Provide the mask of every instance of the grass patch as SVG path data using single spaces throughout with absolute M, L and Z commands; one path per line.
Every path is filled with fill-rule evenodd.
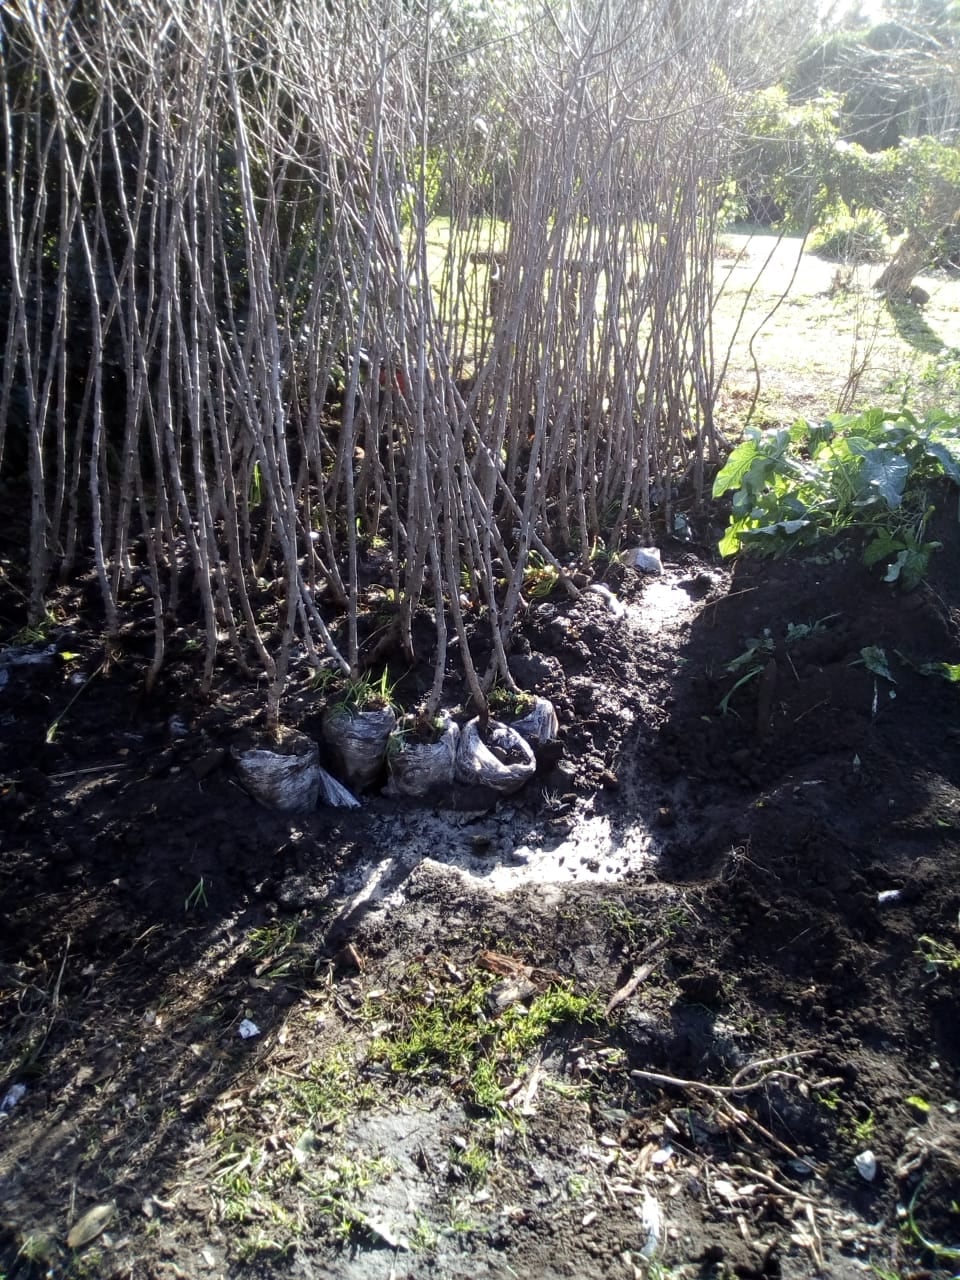
M 277 1072 L 257 1088 L 255 1099 L 231 1128 L 224 1128 L 211 1139 L 208 1178 L 216 1219 L 238 1228 L 235 1247 L 241 1260 L 286 1253 L 292 1241 L 307 1232 L 342 1240 L 364 1227 L 354 1202 L 374 1180 L 389 1176 L 392 1166 L 380 1156 L 345 1149 L 338 1134 L 347 1118 L 374 1103 L 374 1088 L 359 1077 L 355 1064 L 337 1051 L 309 1063 L 303 1074 Z
M 780 425 L 804 411 L 816 414 L 890 396 L 921 411 L 951 402 L 960 366 L 960 283 L 943 280 L 923 280 L 933 297 L 920 318 L 929 337 L 920 350 L 914 337 L 871 289 L 876 266 L 850 267 L 850 286 L 838 292 L 830 286 L 837 267 L 801 249 L 801 240 L 741 226 L 725 236 L 716 279 L 713 318 L 715 349 L 729 355 L 724 399 L 755 401 L 753 421 L 761 425 Z M 454 228 L 448 218 L 435 218 L 426 227 L 427 268 L 438 304 L 444 303 L 451 313 L 445 317 L 465 358 L 464 372 L 474 371 L 474 362 L 489 342 L 493 321 L 489 313 L 490 269 L 484 258 L 506 250 L 510 225 L 492 218 L 477 219 L 464 228 Z M 605 305 L 606 281 L 601 278 L 597 295 L 598 312 Z M 853 400 L 844 392 L 856 366 Z M 572 241 L 569 252 L 576 257 L 577 245 Z M 742 422 L 738 406 L 731 415 Z
M 476 974 L 462 980 L 435 981 L 423 970 L 412 975 L 383 1010 L 395 1025 L 372 1043 L 369 1056 L 372 1061 L 386 1063 L 396 1076 L 444 1080 L 474 1106 L 487 1111 L 501 1111 L 505 1101 L 504 1087 L 514 1078 L 528 1056 L 539 1046 L 553 1029 L 564 1024 L 598 1023 L 604 1017 L 598 997 L 578 995 L 568 983 L 557 984 L 535 996 L 528 1005 L 517 1001 L 494 1016 L 490 996 L 498 980 L 490 974 Z
M 275 1082 L 275 1102 L 287 1125 L 294 1124 L 306 1125 L 309 1129 L 319 1130 L 337 1123 L 349 1112 L 365 1109 L 374 1103 L 375 1093 L 372 1087 L 358 1077 L 355 1066 L 342 1054 L 333 1052 L 318 1060 L 311 1062 L 305 1074 L 297 1076 L 277 1076 Z

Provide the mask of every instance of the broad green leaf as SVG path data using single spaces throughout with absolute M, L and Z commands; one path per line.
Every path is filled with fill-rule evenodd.
M 909 461 L 901 454 L 884 449 L 875 449 L 864 455 L 860 478 L 869 489 L 881 497 L 890 510 L 899 508 L 910 472 Z
M 806 443 L 811 433 L 817 429 L 815 425 L 800 417 L 793 423 L 789 429 L 789 433 L 791 441 L 796 444 L 801 444 Z
M 837 433 L 849 438 L 858 435 L 874 440 L 881 437 L 885 422 L 890 416 L 887 411 L 877 408 L 873 408 L 858 414 L 835 414 L 830 416 L 829 420 Z
M 727 528 L 718 545 L 718 549 L 722 557 L 727 557 L 735 555 L 741 550 L 741 541 L 739 529 L 736 525 L 732 524 Z
M 886 655 L 884 649 L 878 646 L 865 646 L 860 651 L 862 660 L 867 669 L 872 673 L 882 677 L 892 683 L 897 683 L 890 671 Z
M 960 484 L 960 442 L 953 440 L 948 443 L 944 440 L 935 441 L 929 440 L 925 442 L 924 449 L 926 456 L 936 459 L 939 463 L 945 475 L 955 483 Z
M 871 567 L 904 549 L 903 541 L 886 529 L 881 529 L 873 540 L 868 544 L 864 550 L 862 558 L 866 567 Z
M 740 488 L 744 479 L 759 454 L 756 440 L 750 439 L 744 441 L 735 448 L 715 478 L 712 495 L 717 498 L 732 488 Z
M 891 582 L 899 581 L 907 592 L 914 589 L 924 577 L 928 568 L 930 551 L 941 544 L 927 543 L 919 547 L 909 547 L 899 553 L 884 575 L 884 581 Z
M 883 579 L 885 582 L 892 583 L 899 580 L 904 569 L 909 554 L 908 550 L 904 549 L 899 552 L 896 557 L 888 567 Z
M 781 520 L 770 524 L 742 531 L 741 538 L 763 537 L 767 538 L 779 535 L 784 535 L 789 538 L 800 532 L 801 530 L 812 526 L 812 521 L 806 518 L 798 519 Z
M 914 414 L 908 408 L 902 408 L 896 418 L 906 420 L 916 433 L 920 428 L 920 423 Z

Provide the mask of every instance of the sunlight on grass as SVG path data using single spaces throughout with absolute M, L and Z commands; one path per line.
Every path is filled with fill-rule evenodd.
M 869 265 L 846 269 L 802 250 L 799 236 L 777 237 L 768 232 L 732 231 L 724 234 L 715 267 L 714 348 L 718 362 L 726 362 L 728 371 L 720 402 L 734 408 L 753 396 L 758 375 L 760 384 L 755 422 L 786 422 L 801 412 L 815 416 L 868 403 L 906 405 L 919 412 L 960 395 L 960 282 L 944 278 L 923 279 L 931 301 L 922 309 L 905 304 L 893 307 L 871 289 L 878 267 Z M 427 268 L 438 309 L 454 349 L 462 354 L 463 373 L 472 373 L 488 349 L 494 320 L 491 314 L 491 255 L 507 252 L 510 230 L 508 222 L 486 217 L 461 227 L 444 217 L 431 220 L 426 229 Z M 598 327 L 606 302 L 606 279 L 601 273 L 596 292 Z M 575 260 L 578 246 L 571 241 L 570 256 Z

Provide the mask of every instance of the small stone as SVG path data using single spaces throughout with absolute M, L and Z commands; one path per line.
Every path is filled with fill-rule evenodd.
M 873 1152 L 869 1150 L 865 1150 L 856 1156 L 854 1162 L 856 1168 L 861 1177 L 868 1182 L 872 1182 L 876 1176 L 877 1170 L 877 1163 L 876 1158 Z

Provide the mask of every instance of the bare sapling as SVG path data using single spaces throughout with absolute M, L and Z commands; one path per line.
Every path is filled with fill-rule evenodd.
M 483 17 L 443 5 L 400 6 L 381 0 L 332 7 L 319 0 L 140 0 L 78 10 L 67 0 L 17 0 L 1 14 L 0 113 L 6 181 L 0 227 L 11 280 L 0 318 L 0 467 L 26 470 L 33 617 L 42 614 L 51 575 L 90 565 L 100 586 L 106 631 L 118 633 L 134 599 L 150 598 L 154 648 L 144 678 L 159 681 L 175 629 L 194 626 L 203 656 L 199 682 L 210 689 L 223 658 L 266 682 L 265 724 L 276 731 L 295 659 L 357 679 L 373 664 L 432 665 L 427 711 L 458 695 L 484 709 L 492 682 L 513 684 L 507 660 L 519 616 L 531 606 L 531 570 L 576 596 L 571 573 L 595 551 L 669 524 L 676 485 L 690 481 L 697 495 L 720 438 L 713 411 L 723 364 L 714 357 L 712 260 L 738 74 L 726 5 L 699 16 L 665 0 L 568 0 L 559 7 L 494 7 Z M 371 629 L 371 574 L 389 621 Z M 463 683 L 449 684 L 453 652 Z

